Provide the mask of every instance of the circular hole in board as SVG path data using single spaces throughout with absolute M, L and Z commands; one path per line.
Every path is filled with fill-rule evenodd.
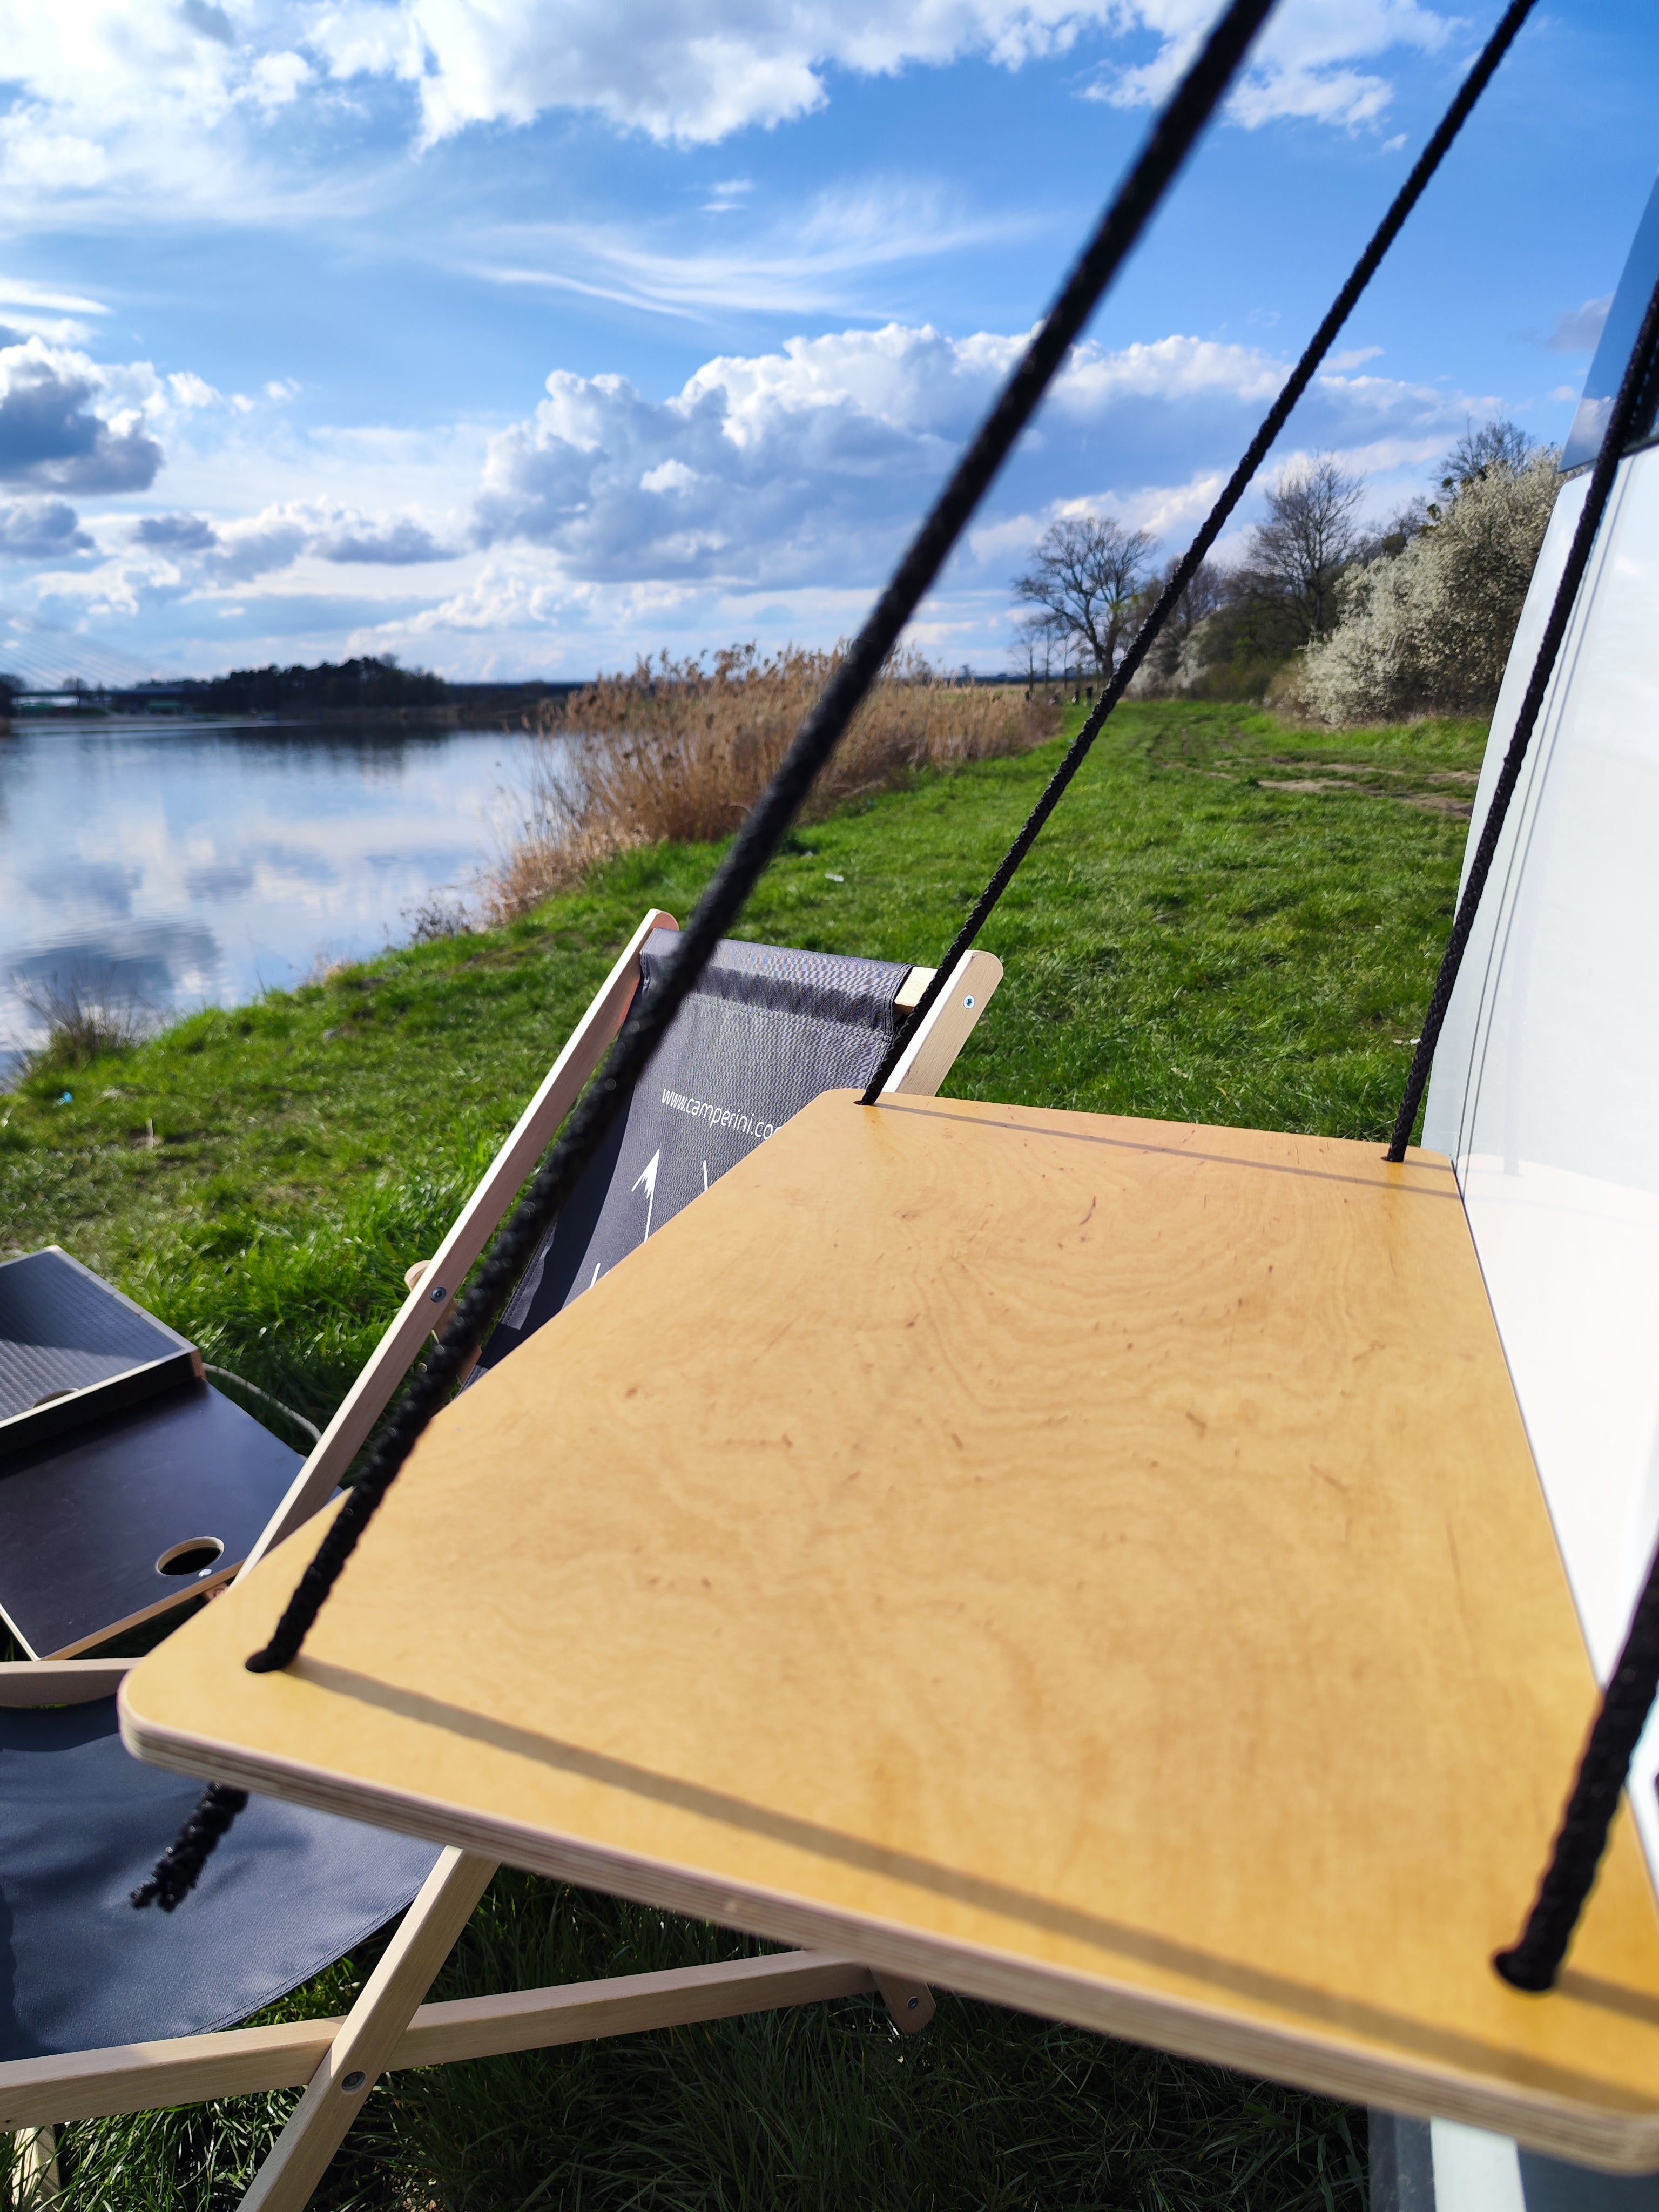
M 225 1547 L 219 1539 L 199 1537 L 179 1543 L 162 1553 L 155 1564 L 158 1573 L 173 1578 L 206 1574 L 222 1556 Z

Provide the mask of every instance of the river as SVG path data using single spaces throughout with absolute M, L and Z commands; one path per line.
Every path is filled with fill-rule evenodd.
M 163 1018 L 204 1006 L 235 1004 L 298 982 L 325 963 L 372 956 L 411 936 L 422 908 L 464 897 L 515 815 L 514 796 L 526 784 L 535 741 L 520 732 L 187 722 L 19 723 L 0 738 L 0 1082 L 45 1031 L 41 1007 L 52 994 L 73 989 Z

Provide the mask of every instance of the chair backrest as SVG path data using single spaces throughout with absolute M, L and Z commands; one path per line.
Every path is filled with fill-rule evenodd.
M 532 1263 L 483 1357 L 484 1366 L 495 1364 L 823 1091 L 867 1083 L 902 1018 L 895 1005 L 909 969 L 902 965 L 726 940 L 678 1014 L 623 1115 Z M 672 933 L 659 933 L 640 952 L 641 994 L 657 989 L 674 944 Z
M 1659 451 L 1651 443 L 1626 457 L 1507 820 L 1435 1062 L 1423 1140 L 1453 1158 L 1503 1342 L 1593 1659 L 1604 1678 L 1616 1656 L 1659 1532 Z M 1492 729 L 1471 829 L 1473 852 L 1589 484 L 1583 473 L 1564 484 L 1539 560 Z M 1651 1862 L 1659 1867 L 1659 1811 L 1650 1784 L 1659 1753 L 1652 1729 L 1632 1794 Z M 1644 298 L 1659 269 L 1659 222 L 1644 226 L 1649 260 L 1633 277 Z

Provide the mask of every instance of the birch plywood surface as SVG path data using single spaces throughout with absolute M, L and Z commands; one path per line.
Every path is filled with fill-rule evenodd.
M 1595 1691 L 1449 1168 L 1427 1153 L 1391 1169 L 1371 1146 L 947 1102 L 893 1100 L 872 1111 L 840 1092 L 823 1097 L 434 1422 L 289 1674 L 246 1673 L 317 1539 L 304 1530 L 126 1677 L 123 1724 L 139 1754 L 775 1936 L 836 1948 L 963 1990 L 1382 2106 L 1471 2119 L 1563 2154 L 1619 2166 L 1659 2166 L 1659 1923 L 1625 1814 L 1560 1991 L 1540 2000 L 1508 1990 L 1487 1964 L 1529 1902 Z

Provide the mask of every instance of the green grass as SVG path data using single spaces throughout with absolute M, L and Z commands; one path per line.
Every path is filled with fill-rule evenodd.
M 431 1249 L 647 905 L 687 914 L 717 854 L 707 847 L 635 853 L 509 930 L 405 950 L 247 1008 L 199 1014 L 138 1048 L 28 1081 L 0 1107 L 0 1250 L 58 1241 L 237 1371 L 318 1421 L 326 1418 L 400 1300 L 403 1267 Z M 1158 703 L 1122 709 L 984 935 L 1008 977 L 946 1086 L 956 1095 L 1383 1139 L 1449 922 L 1483 728 L 1469 722 L 1312 734 L 1235 706 Z M 1363 2203 L 1364 2118 L 1340 2106 L 950 1998 L 922 2039 L 901 2044 L 872 2001 L 404 2077 L 378 2090 L 319 2202 L 466 2208 L 988 2207 L 1356 2208 Z M 798 835 L 757 894 L 744 933 L 806 947 L 925 961 L 938 958 L 1059 754 L 1056 746 L 929 779 Z M 674 1964 L 744 1948 L 720 1933 L 516 1875 L 498 1878 L 437 1993 Z M 67 2130 L 64 2152 L 76 2209 L 228 2205 L 290 2100 L 277 2097 Z M 365 1952 L 288 2002 L 309 2013 L 337 2009 L 373 1960 Z

